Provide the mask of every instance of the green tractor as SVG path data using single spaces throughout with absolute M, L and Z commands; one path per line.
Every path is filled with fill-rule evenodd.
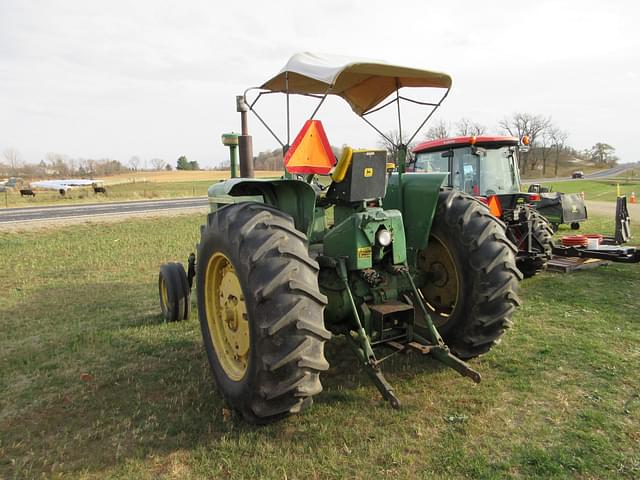
M 478 383 L 481 376 L 464 361 L 490 351 L 511 324 L 511 316 L 520 302 L 517 292 L 521 276 L 515 265 L 516 247 L 506 238 L 503 226 L 482 202 L 462 192 L 442 187 L 446 174 L 405 174 L 406 144 L 397 145 L 397 164 L 388 164 L 386 150 L 344 148 L 337 163 L 320 122 L 313 118 L 329 94 L 341 97 L 370 125 L 367 115 L 395 103 L 400 127 L 400 102 L 422 103 L 431 109 L 416 134 L 448 94 L 451 84 L 449 75 L 373 61 L 306 54 L 294 55 L 277 75 L 261 85 L 254 100 L 248 100 L 249 89 L 239 101 L 239 110 L 250 110 L 264 124 L 254 105 L 262 96 L 276 92 L 286 94 L 288 133 L 290 94 L 316 97 L 319 103 L 291 146 L 269 130 L 283 147 L 286 172 L 282 179 L 235 178 L 212 185 L 208 192 L 211 210 L 202 229 L 196 255 L 190 255 L 187 273 L 178 262 L 162 265 L 159 280 L 160 302 L 167 321 L 186 319 L 189 315 L 189 294 L 194 278 L 203 340 L 215 382 L 228 404 L 251 423 L 266 423 L 300 411 L 322 390 L 320 376 L 329 366 L 324 354 L 324 343 L 333 336 L 343 336 L 383 397 L 396 409 L 401 404 L 381 370 L 381 362 L 394 353 L 412 351 L 432 357 Z M 445 92 L 437 102 L 423 102 L 404 96 L 405 87 L 438 89 Z M 250 158 L 241 157 L 241 172 L 250 171 Z

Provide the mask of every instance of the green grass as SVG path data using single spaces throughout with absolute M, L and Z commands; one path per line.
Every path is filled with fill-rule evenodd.
M 522 283 L 521 293 L 524 303 L 502 343 L 487 355 L 471 363 L 483 374 L 483 383 L 475 385 L 429 359 L 412 355 L 392 358 L 383 368 L 404 404 L 402 411 L 390 410 L 339 339 L 329 344 L 327 355 L 332 367 L 323 378 L 324 389 L 310 410 L 279 423 L 261 428 L 250 427 L 227 410 L 212 382 L 201 343 L 196 312 L 184 323 L 163 324 L 157 306 L 157 274 L 159 263 L 174 259 L 185 260 L 195 242 L 202 215 L 72 227 L 34 233 L 0 234 L 0 478 L 289 478 L 638 478 L 640 474 L 640 336 L 638 283 L 640 266 L 612 265 L 570 275 L 541 274 Z M 607 219 L 592 219 L 593 228 L 608 225 Z
M 617 197 L 617 186 L 619 185 L 621 194 L 626 195 L 628 199 L 632 192 L 636 192 L 636 196 L 640 196 L 640 179 L 631 180 L 623 178 L 617 179 L 613 178 L 604 180 L 576 180 L 568 182 L 544 183 L 544 187 L 552 187 L 553 191 L 568 193 L 579 193 L 584 192 L 586 200 L 607 201 L 615 201 Z M 528 188 L 528 184 L 524 186 L 524 192 Z

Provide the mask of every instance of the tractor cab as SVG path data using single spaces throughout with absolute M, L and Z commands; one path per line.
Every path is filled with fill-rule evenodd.
M 417 172 L 447 172 L 447 185 L 470 195 L 488 197 L 492 195 L 511 194 L 520 193 L 520 179 L 518 167 L 518 159 L 519 139 L 512 137 L 467 136 L 429 141 L 420 144 L 412 150 L 416 157 L 411 170 Z
M 412 150 L 415 155 L 414 172 L 427 172 L 437 170 L 447 172 L 447 183 L 450 187 L 474 196 L 488 205 L 492 214 L 503 221 L 506 226 L 507 236 L 518 249 L 517 266 L 525 277 L 533 275 L 542 268 L 551 257 L 553 233 L 549 222 L 533 207 L 540 203 L 541 195 L 538 191 L 521 192 L 518 157 L 522 147 L 518 138 L 505 136 L 468 136 L 435 140 L 424 142 Z

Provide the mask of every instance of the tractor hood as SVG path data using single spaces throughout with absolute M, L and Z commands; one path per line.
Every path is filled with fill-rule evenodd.
M 293 55 L 278 74 L 263 84 L 260 88 L 275 92 L 302 94 L 337 95 L 345 99 L 355 113 L 361 116 L 375 107 L 392 93 L 403 87 L 427 87 L 449 89 L 452 83 L 451 77 L 447 74 L 431 71 L 393 65 L 377 60 L 304 52 Z

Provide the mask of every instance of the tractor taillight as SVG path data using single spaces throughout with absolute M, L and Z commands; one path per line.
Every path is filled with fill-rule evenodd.
M 529 194 L 529 200 L 532 201 L 540 201 L 541 199 L 540 195 L 538 194 Z

